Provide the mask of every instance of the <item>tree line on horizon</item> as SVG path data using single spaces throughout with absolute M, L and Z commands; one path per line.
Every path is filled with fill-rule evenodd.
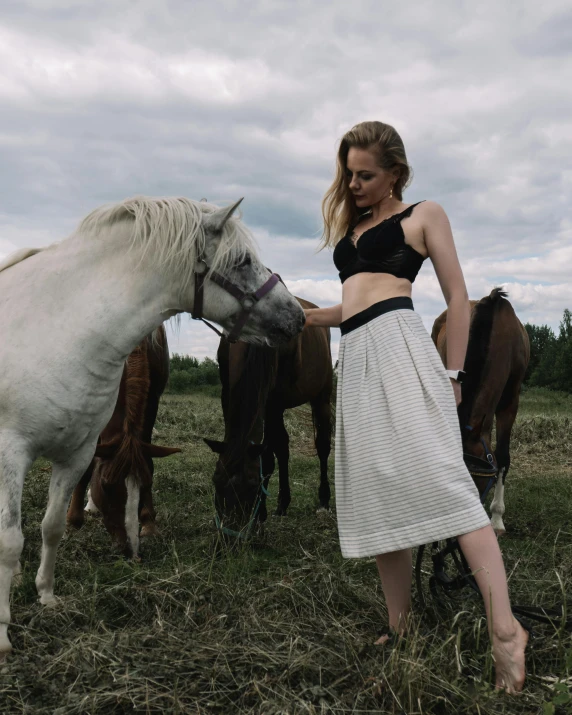
M 524 326 L 529 336 L 531 351 L 530 360 L 525 379 L 525 385 L 533 387 L 542 387 L 572 393 L 572 311 L 565 309 L 557 334 L 547 325 L 537 325 L 528 323 Z M 195 357 L 176 354 L 170 356 L 170 372 L 169 391 L 173 393 L 187 393 L 204 386 L 214 386 L 220 384 L 218 365 L 217 361 L 207 357 L 201 361 Z
M 572 313 L 569 309 L 565 309 L 559 328 L 558 336 L 548 325 L 539 326 L 527 323 L 525 325 L 530 341 L 531 352 L 529 364 L 525 378 L 525 384 L 537 387 L 544 387 L 565 392 L 572 393 Z

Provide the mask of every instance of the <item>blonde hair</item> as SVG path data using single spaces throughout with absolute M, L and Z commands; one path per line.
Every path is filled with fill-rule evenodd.
M 377 121 L 367 121 L 356 125 L 342 137 L 337 156 L 336 175 L 322 202 L 322 212 L 324 223 L 321 247 L 334 246 L 357 220 L 360 215 L 350 190 L 346 174 L 348 152 L 351 147 L 376 151 L 379 167 L 387 171 L 398 167 L 399 175 L 393 189 L 394 196 L 401 201 L 403 191 L 410 182 L 412 175 L 411 169 L 407 162 L 403 141 L 395 129 L 390 125 Z

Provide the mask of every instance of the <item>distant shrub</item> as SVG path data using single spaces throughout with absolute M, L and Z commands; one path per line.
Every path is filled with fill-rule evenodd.
M 174 353 L 170 358 L 170 367 L 171 371 L 175 371 L 188 370 L 194 368 L 198 368 L 200 364 L 198 359 L 194 357 L 181 355 Z
M 572 393 L 572 311 L 565 309 L 559 328 L 559 333 L 557 337 L 549 326 L 537 326 L 526 323 L 525 327 L 529 336 L 531 347 L 531 357 L 525 380 L 529 385 L 539 387 L 547 387 L 551 389 Z
M 205 386 L 219 386 L 220 384 L 218 363 L 210 358 L 205 358 L 201 361 L 191 356 L 183 356 L 176 354 L 171 356 L 170 365 L 170 377 L 169 381 L 168 392 L 175 393 L 188 393 Z
M 203 384 L 215 385 L 220 383 L 218 362 L 207 357 L 202 362 L 199 369 L 204 380 Z
M 184 370 L 175 370 L 170 373 L 168 391 L 175 393 L 181 393 L 190 392 L 193 385 L 193 379 L 189 372 Z

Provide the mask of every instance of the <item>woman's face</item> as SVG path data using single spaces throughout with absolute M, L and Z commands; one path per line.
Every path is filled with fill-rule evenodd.
M 365 208 L 379 203 L 389 196 L 390 191 L 396 180 L 395 172 L 387 171 L 378 166 L 376 154 L 368 150 L 352 147 L 349 150 L 346 165 L 346 173 L 349 184 L 349 188 L 353 195 L 358 208 Z

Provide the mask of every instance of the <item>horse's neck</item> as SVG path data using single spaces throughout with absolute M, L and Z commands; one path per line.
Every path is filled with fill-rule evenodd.
M 258 444 L 262 442 L 264 434 L 264 418 L 263 405 L 255 415 L 246 415 L 242 412 L 234 405 L 230 411 L 225 426 L 225 442 L 233 444 L 242 444 L 247 445 L 251 443 Z
M 228 378 L 228 403 L 226 411 L 226 441 L 235 440 L 258 443 L 262 441 L 265 415 L 268 397 L 275 383 L 277 363 L 277 352 L 260 349 L 254 346 L 237 343 L 230 347 L 229 351 L 227 368 L 229 372 Z
M 91 364 L 120 365 L 140 341 L 168 318 L 178 312 L 177 301 L 169 284 L 148 261 L 140 261 L 136 251 L 114 250 L 111 240 L 95 240 L 69 239 L 1 273 L 6 282 L 0 280 L 15 297 L 23 318 L 30 327 L 40 331 L 45 346 L 61 352 L 61 345 L 67 353 L 69 346 L 74 345 L 75 357 Z
M 500 400 L 505 383 L 501 375 L 499 380 L 499 370 L 493 361 L 492 356 L 489 354 L 482 369 L 482 373 L 480 385 L 471 407 L 471 414 L 469 418 L 469 423 L 476 424 L 485 417 L 482 428 L 481 435 L 490 442 L 495 414 L 495 410 Z

